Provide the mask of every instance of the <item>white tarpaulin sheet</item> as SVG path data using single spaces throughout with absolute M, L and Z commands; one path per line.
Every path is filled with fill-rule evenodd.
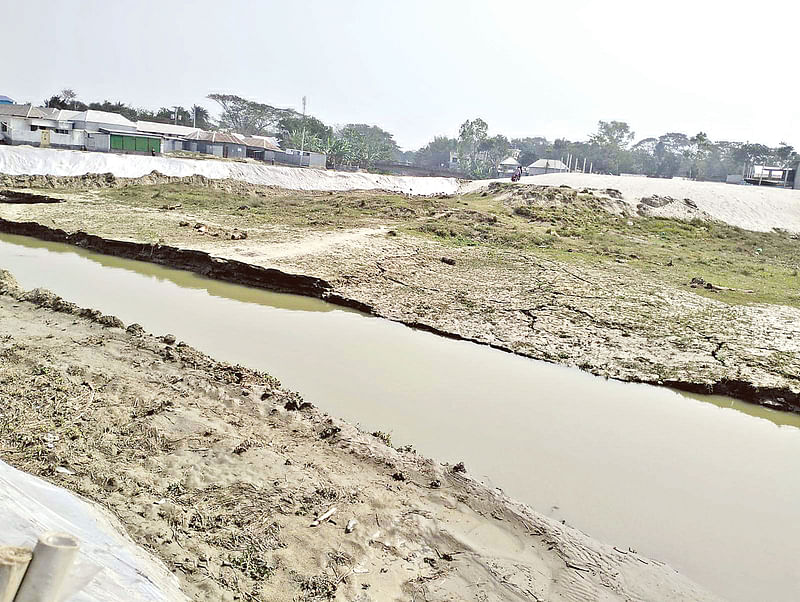
M 102 510 L 65 490 L 12 467 L 0 460 L 0 545 L 33 547 L 39 535 L 48 531 L 66 532 L 80 540 L 80 552 L 71 576 L 72 591 L 81 590 L 64 598 L 70 602 L 180 602 L 188 599 L 179 589 L 177 578 L 159 561 L 118 531 Z
M 456 178 L 399 176 L 263 165 L 256 163 L 216 160 L 204 160 L 51 149 L 43 149 L 26 146 L 0 146 L 0 174 L 27 175 L 79 176 L 89 173 L 111 173 L 118 177 L 140 177 L 156 171 L 168 176 L 181 176 L 201 175 L 214 179 L 233 179 L 259 185 L 269 185 L 298 190 L 372 190 L 379 189 L 418 195 L 458 192 L 459 182 Z

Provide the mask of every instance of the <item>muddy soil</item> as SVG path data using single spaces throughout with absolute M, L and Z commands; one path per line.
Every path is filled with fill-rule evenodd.
M 177 574 L 185 591 L 198 600 L 482 600 L 711 600 L 715 598 L 659 562 L 597 542 L 574 529 L 540 515 L 469 478 L 468 467 L 439 465 L 410 451 L 390 448 L 381 433 L 369 434 L 322 413 L 268 375 L 215 361 L 167 335 L 155 336 L 95 311 L 82 309 L 44 290 L 22 291 L 7 272 L 0 272 L 0 397 L 3 409 L 0 425 L 0 453 L 5 461 L 97 502 L 118 517 L 135 541 L 153 551 Z
M 608 378 L 667 385 L 694 392 L 722 394 L 783 409 L 800 411 L 800 309 L 768 303 L 734 304 L 700 294 L 721 292 L 665 279 L 670 266 L 652 263 L 633 269 L 627 257 L 568 263 L 546 252 L 493 245 L 453 245 L 436 238 L 408 234 L 408 224 L 489 224 L 497 217 L 465 208 L 457 209 L 459 198 L 438 197 L 425 201 L 426 218 L 416 209 L 387 204 L 375 192 L 307 193 L 298 201 L 289 191 L 197 177 L 167 181 L 206 190 L 207 204 L 161 204 L 155 192 L 148 207 L 119 201 L 104 195 L 104 187 L 121 188 L 139 186 L 142 179 L 128 180 L 106 176 L 66 178 L 26 176 L 5 179 L 7 184 L 48 187 L 48 195 L 66 200 L 60 204 L 0 206 L 0 217 L 13 222 L 30 221 L 61 233 L 87 232 L 103 239 L 145 242 L 149 249 L 191 249 L 229 260 L 325 282 L 324 295 L 381 316 L 452 337 L 467 339 L 538 359 L 570 365 Z M 628 219 L 614 190 L 590 194 L 590 209 L 617 213 Z M 327 202 L 340 208 L 316 221 L 301 208 Z M 285 203 L 296 214 L 270 208 L 255 217 L 254 210 L 262 200 Z M 583 198 L 552 188 L 544 205 L 563 206 L 564 198 Z M 523 192 L 506 200 L 515 210 L 536 208 Z M 225 194 L 238 208 L 223 213 L 215 204 L 216 194 Z M 116 245 L 102 242 L 93 249 L 114 254 Z M 4 231 L 24 233 L 17 225 L 5 223 Z M 68 241 L 85 245 L 85 237 L 77 236 Z M 157 175 L 145 176 L 157 183 L 166 177 Z M 297 211 L 308 223 L 297 224 Z M 85 189 L 89 179 L 95 188 Z

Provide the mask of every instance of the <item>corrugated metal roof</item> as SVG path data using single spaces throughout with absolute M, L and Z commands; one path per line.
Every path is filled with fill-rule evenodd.
M 272 139 L 265 137 L 244 137 L 242 142 L 246 145 L 250 147 L 255 147 L 267 150 L 279 151 L 281 150 L 279 146 L 271 141 Z
M 99 123 L 121 126 L 125 126 L 135 128 L 137 125 L 120 114 L 95 110 L 87 110 L 77 113 L 74 117 L 70 118 L 75 121 L 81 121 Z
M 46 116 L 41 108 L 35 107 L 29 104 L 20 105 L 18 104 L 0 104 L 0 115 L 23 117 L 42 118 L 46 118 Z
M 182 137 L 190 135 L 201 130 L 197 128 L 166 123 L 143 121 L 139 121 L 135 124 L 138 130 L 144 132 L 156 133 Z
M 567 170 L 567 165 L 560 160 L 544 159 L 540 159 L 527 166 L 530 168 L 553 169 L 562 170 Z
M 158 139 L 162 137 L 157 134 L 150 134 L 137 131 L 123 130 L 112 128 L 100 127 L 99 130 L 104 133 L 131 136 L 145 138 L 149 138 Z
M 204 141 L 214 143 L 244 144 L 242 140 L 234 136 L 234 135 L 222 132 L 208 132 L 199 130 L 185 137 L 188 140 Z
M 44 107 L 39 109 L 45 116 L 45 118 L 58 121 L 69 121 L 74 120 L 77 115 L 82 113 L 79 111 Z
M 500 165 L 515 166 L 520 166 L 519 162 L 515 159 L 510 156 L 500 162 Z
M 7 103 L 14 104 L 14 100 L 9 97 L 4 95 L 0 95 L 0 103 Z

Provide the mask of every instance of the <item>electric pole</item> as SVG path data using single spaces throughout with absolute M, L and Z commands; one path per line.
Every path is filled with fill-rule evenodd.
M 302 158 L 304 154 L 305 125 L 306 109 L 307 101 L 307 97 L 303 95 L 302 100 L 302 123 L 301 146 L 301 155 L 300 164 L 302 167 Z

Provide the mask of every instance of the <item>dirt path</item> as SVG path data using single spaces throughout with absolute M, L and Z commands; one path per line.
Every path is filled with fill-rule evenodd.
M 137 542 L 152 550 L 178 574 L 184 589 L 198 600 L 449 600 L 713 600 L 712 596 L 662 564 L 598 542 L 478 484 L 466 474 L 406 451 L 394 450 L 378 438 L 319 412 L 267 375 L 217 362 L 171 338 L 157 338 L 108 316 L 78 308 L 45 291 L 22 292 L 6 272 L 0 273 L 0 369 L 4 418 L 0 425 L 0 453 L 7 462 L 94 500 L 115 514 Z M 333 517 L 312 528 L 313 520 L 335 506 Z

